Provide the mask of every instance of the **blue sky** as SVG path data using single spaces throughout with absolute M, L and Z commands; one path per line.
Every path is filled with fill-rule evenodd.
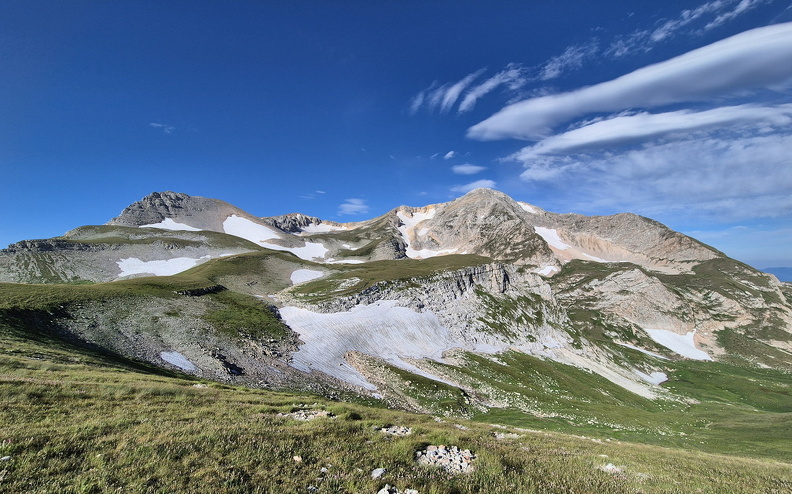
M 261 217 L 296 211 L 340 222 L 372 218 L 402 204 L 417 206 L 450 200 L 477 186 L 489 186 L 550 211 L 601 215 L 629 211 L 651 217 L 757 267 L 792 266 L 792 3 L 788 0 L 735 0 L 644 2 L 606 1 L 503 2 L 401 1 L 70 1 L 4 0 L 0 10 L 0 244 L 59 235 L 78 225 L 104 223 L 131 203 L 154 191 L 171 190 L 222 199 Z

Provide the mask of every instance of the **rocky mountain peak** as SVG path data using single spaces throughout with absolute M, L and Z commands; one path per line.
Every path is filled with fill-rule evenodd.
M 225 219 L 232 214 L 251 216 L 239 209 L 223 201 L 171 191 L 154 192 L 125 208 L 119 216 L 110 220 L 107 225 L 131 226 L 135 227 L 161 225 L 168 220 L 194 229 L 222 231 L 222 224 Z
M 514 260 L 521 263 L 545 266 L 558 264 L 542 238 L 538 236 L 524 209 L 505 193 L 480 187 L 450 202 L 418 208 L 399 207 L 395 212 L 400 221 L 398 228 L 407 244 L 406 255 L 410 257 L 421 258 L 450 254 L 477 254 L 495 259 Z
M 324 222 L 321 219 L 305 215 L 301 213 L 288 213 L 288 214 L 277 216 L 267 218 L 267 222 L 280 229 L 281 230 L 291 233 L 299 233 L 312 224 L 318 225 Z

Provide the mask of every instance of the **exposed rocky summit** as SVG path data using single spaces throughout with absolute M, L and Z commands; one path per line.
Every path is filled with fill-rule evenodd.
M 165 192 L 154 192 L 125 208 L 119 216 L 110 220 L 107 224 L 112 225 L 140 227 L 146 225 L 157 225 L 168 219 L 180 224 L 201 230 L 223 231 L 222 224 L 227 217 L 233 214 L 248 216 L 245 212 L 223 201 L 175 192 L 167 191 Z

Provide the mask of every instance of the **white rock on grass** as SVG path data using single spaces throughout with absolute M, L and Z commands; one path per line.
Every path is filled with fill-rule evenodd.
M 387 470 L 384 468 L 377 468 L 371 471 L 371 479 L 375 479 L 379 478 L 383 476 Z
M 472 471 L 473 467 L 472 462 L 476 459 L 476 455 L 469 450 L 461 450 L 455 446 L 448 447 L 444 445 L 430 445 L 424 450 L 416 452 L 416 458 L 419 464 L 440 467 L 450 473 L 466 473 Z
M 318 418 L 335 418 L 334 414 L 325 410 L 299 410 L 289 413 L 278 413 L 277 416 L 280 417 L 287 417 L 292 419 L 305 421 L 312 420 Z
M 492 432 L 492 435 L 497 439 L 516 439 L 521 437 L 519 434 L 506 432 Z
M 403 491 L 399 490 L 394 486 L 389 485 L 391 484 L 386 484 L 383 488 L 378 491 L 377 490 L 377 494 L 420 494 L 417 490 L 408 488 Z
M 400 436 L 406 436 L 412 434 L 412 429 L 408 427 L 404 426 L 392 426 L 379 429 L 382 433 L 391 435 Z
M 611 463 L 609 463 L 599 468 L 603 471 L 614 474 L 619 474 L 623 473 L 623 467 L 619 467 Z

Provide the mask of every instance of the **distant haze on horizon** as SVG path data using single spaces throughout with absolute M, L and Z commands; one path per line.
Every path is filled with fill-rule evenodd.
M 167 190 L 220 199 L 261 217 L 297 212 L 341 222 L 368 220 L 401 205 L 419 206 L 449 201 L 476 187 L 489 187 L 552 212 L 600 215 L 630 212 L 650 217 L 758 268 L 792 267 L 792 4 L 779 0 L 675 1 L 641 4 L 610 0 L 599 2 L 501 2 L 497 4 L 440 2 L 203 1 L 149 0 L 130 2 L 10 0 L 0 3 L 0 167 L 0 248 L 21 240 L 52 237 L 84 224 L 103 224 L 148 193 Z

